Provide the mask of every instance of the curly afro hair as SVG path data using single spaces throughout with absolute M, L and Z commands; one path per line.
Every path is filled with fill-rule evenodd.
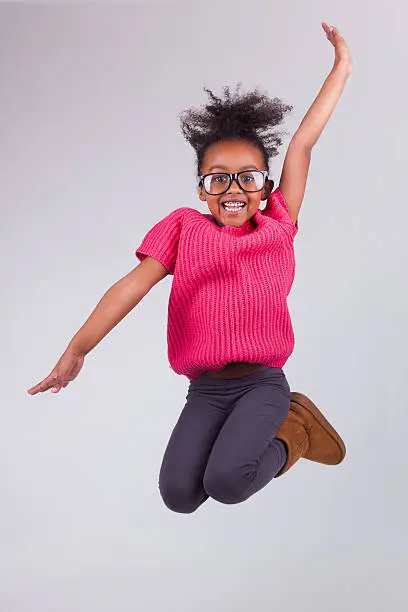
M 278 148 L 282 143 L 283 132 L 272 129 L 283 122 L 285 114 L 291 111 L 293 107 L 286 104 L 279 98 L 270 98 L 257 89 L 240 94 L 241 83 L 236 88 L 236 93 L 232 93 L 229 86 L 224 86 L 224 99 L 215 96 L 211 89 L 204 88 L 210 99 L 208 103 L 199 110 L 193 108 L 183 111 L 180 115 L 180 123 L 183 136 L 194 148 L 197 158 L 197 171 L 200 175 L 205 152 L 212 144 L 224 140 L 245 140 L 258 147 L 263 155 L 267 170 L 270 158 L 278 155 Z

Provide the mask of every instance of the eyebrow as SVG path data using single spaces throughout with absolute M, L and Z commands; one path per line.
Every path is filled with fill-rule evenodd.
M 220 165 L 215 165 L 217 166 L 213 166 L 208 169 L 208 173 L 211 173 L 213 170 L 218 169 L 228 172 L 228 168 L 225 167 Z M 258 170 L 258 168 L 254 166 L 243 166 L 238 172 L 246 170 Z

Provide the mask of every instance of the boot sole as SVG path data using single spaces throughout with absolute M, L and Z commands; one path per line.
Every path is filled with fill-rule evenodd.
M 294 403 L 305 409 L 311 414 L 326 433 L 328 434 L 338 447 L 340 454 L 340 460 L 331 465 L 337 465 L 342 462 L 346 455 L 346 449 L 344 441 L 313 402 L 306 396 L 297 392 L 291 392 L 291 403 Z

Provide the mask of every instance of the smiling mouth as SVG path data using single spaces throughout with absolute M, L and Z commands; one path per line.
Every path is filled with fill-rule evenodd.
M 233 201 L 229 202 L 223 202 L 221 205 L 228 214 L 236 215 L 240 213 L 245 209 L 247 205 L 243 202 L 238 202 Z

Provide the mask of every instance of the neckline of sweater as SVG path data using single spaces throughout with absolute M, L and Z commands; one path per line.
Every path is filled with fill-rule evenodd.
M 217 231 L 228 234 L 237 236 L 241 235 L 245 235 L 256 232 L 260 227 L 264 219 L 262 214 L 260 210 L 258 209 L 253 217 L 247 221 L 240 227 L 228 226 L 230 225 L 219 226 L 216 222 L 214 217 L 210 214 L 204 214 L 203 216 L 207 218 L 210 222 L 210 225 L 214 227 Z

